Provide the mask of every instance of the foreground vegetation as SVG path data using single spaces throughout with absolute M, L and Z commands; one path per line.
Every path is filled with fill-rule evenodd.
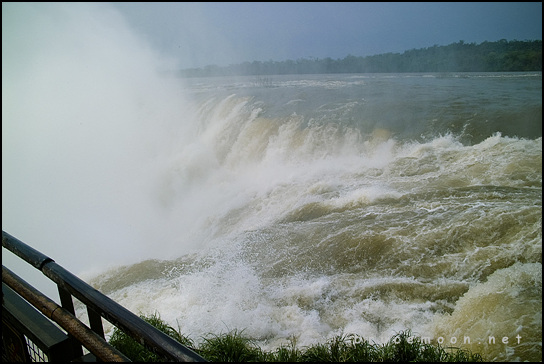
M 295 338 L 287 345 L 270 352 L 263 351 L 249 338 L 243 336 L 242 332 L 236 331 L 219 335 L 209 335 L 200 346 L 196 347 L 192 341 L 177 330 L 165 323 L 157 314 L 149 316 L 139 316 L 144 320 L 181 343 L 209 361 L 216 362 L 387 362 L 391 361 L 396 362 L 414 361 L 427 362 L 482 362 L 481 355 L 457 348 L 445 348 L 438 345 L 426 344 L 416 337 L 414 338 L 409 331 L 397 334 L 386 344 L 372 344 L 361 337 L 356 335 L 338 336 L 323 344 L 317 344 L 309 347 L 297 348 Z M 165 361 L 161 357 L 153 353 L 118 329 L 115 329 L 109 343 L 133 361 L 152 362 Z

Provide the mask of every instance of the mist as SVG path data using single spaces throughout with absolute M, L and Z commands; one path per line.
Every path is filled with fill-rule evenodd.
M 108 4 L 2 3 L 2 228 L 77 274 L 84 271 L 98 270 L 110 265 L 126 264 L 159 254 L 164 257 L 177 254 L 158 250 L 157 241 L 173 240 L 183 235 L 185 226 L 181 224 L 172 226 L 168 221 L 168 210 L 161 201 L 161 180 L 171 164 L 170 155 L 191 139 L 191 121 L 189 107 L 178 79 L 161 76 L 161 71 L 170 69 L 174 61 L 158 53 L 133 32 L 119 13 Z M 3 263 L 13 258 L 3 256 Z

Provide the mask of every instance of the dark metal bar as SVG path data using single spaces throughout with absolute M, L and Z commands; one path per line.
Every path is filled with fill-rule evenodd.
M 12 272 L 7 267 L 2 266 L 2 281 L 35 307 L 39 309 L 45 316 L 56 322 L 63 328 L 69 332 L 92 353 L 101 360 L 106 361 L 130 361 L 126 356 L 111 346 L 74 316 L 58 305 Z
M 45 255 L 24 243 L 18 239 L 12 236 L 4 231 L 2 231 L 2 246 L 6 248 L 36 268 L 41 270 L 42 266 L 48 262 L 53 260 Z
M 65 310 L 75 316 L 75 311 L 72 297 L 70 293 L 64 289 L 57 286 L 61 305 Z M 71 333 L 68 333 L 71 342 L 74 350 L 79 356 L 83 356 L 83 352 L 82 348 L 80 344 L 74 337 Z
M 73 303 L 70 305 L 72 295 L 86 305 L 88 309 L 97 313 L 140 343 L 154 352 L 171 360 L 178 361 L 192 361 L 205 362 L 206 360 L 191 350 L 143 320 L 92 287 L 56 263 L 50 258 L 44 255 L 3 231 L 2 245 L 15 253 L 23 259 L 42 271 L 42 273 L 58 285 L 62 305 L 73 312 Z M 97 325 L 96 317 L 90 314 L 91 325 Z
M 72 295 L 66 290 L 60 287 L 57 287 L 61 304 L 62 307 L 69 312 L 74 315 L 75 315 L 75 310 L 73 302 Z
M 102 318 L 100 314 L 91 308 L 91 307 L 87 306 L 87 311 L 89 320 L 90 328 L 96 333 L 103 338 L 105 338 L 104 333 L 102 322 Z
M 68 291 L 75 297 L 83 303 L 96 311 L 101 313 L 104 318 L 132 337 L 138 342 L 147 347 L 151 350 L 172 360 L 179 361 L 206 361 L 205 359 L 154 327 L 108 297 L 101 293 L 66 270 L 55 262 L 49 262 L 42 268 L 42 272 L 59 286 Z

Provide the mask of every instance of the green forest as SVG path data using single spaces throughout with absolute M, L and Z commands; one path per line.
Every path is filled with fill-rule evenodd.
M 201 68 L 186 69 L 181 71 L 181 75 L 185 77 L 200 77 L 241 75 L 318 74 L 347 73 L 402 73 L 425 72 L 507 72 L 542 71 L 542 40 L 524 41 L 508 41 L 504 39 L 495 42 L 469 43 L 461 41 L 445 46 L 435 46 L 419 49 L 413 49 L 400 53 L 388 53 L 363 57 L 349 55 L 342 59 L 322 58 L 289 60 L 283 61 L 255 61 L 221 67 L 212 65 Z

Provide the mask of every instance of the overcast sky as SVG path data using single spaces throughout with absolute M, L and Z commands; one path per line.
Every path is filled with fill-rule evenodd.
M 542 3 L 503 2 L 489 3 L 391 3 L 387 2 L 371 3 L 362 2 L 274 3 L 114 3 L 115 7 L 126 16 L 129 23 L 158 49 L 176 57 L 181 68 L 198 67 L 214 64 L 221 66 L 255 60 L 263 61 L 308 58 L 343 58 L 348 55 L 365 56 L 390 52 L 402 52 L 410 49 L 449 44 L 460 41 L 480 43 L 484 41 L 542 39 Z

